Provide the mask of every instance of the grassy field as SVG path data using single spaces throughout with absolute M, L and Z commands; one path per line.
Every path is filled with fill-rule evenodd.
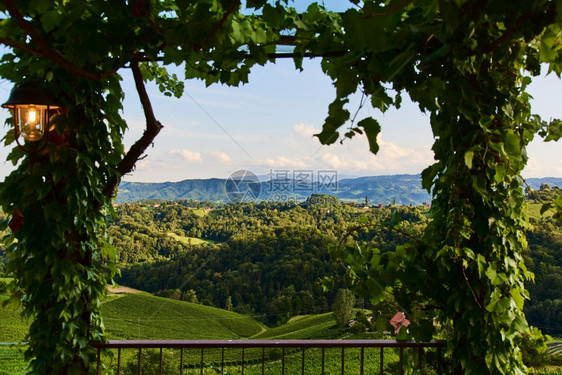
M 29 323 L 20 316 L 21 309 L 11 306 L 2 307 L 2 302 L 8 298 L 8 294 L 0 293 L 0 375 L 21 375 L 26 374 L 27 364 L 24 358 L 25 345 L 14 344 L 24 341 L 28 330 Z M 8 283 L 12 279 L 3 277 L 0 280 Z
M 254 336 L 264 331 L 265 327 L 250 317 L 232 312 L 197 304 L 157 297 L 144 293 L 111 295 L 102 306 L 102 313 L 106 327 L 107 336 L 111 339 L 238 339 Z M 0 308 L 0 342 L 19 342 L 24 341 L 28 326 L 28 322 L 21 318 L 20 309 Z
M 203 244 L 207 243 L 212 244 L 216 243 L 216 241 L 205 239 L 193 237 L 183 236 L 181 236 L 177 234 L 172 232 L 168 232 L 167 235 L 183 243 L 188 244 L 196 245 Z
M 192 209 L 192 212 L 196 215 L 200 217 L 203 217 L 207 215 L 208 211 L 207 211 L 204 209 Z
M 24 360 L 24 355 L 23 353 L 26 347 L 22 345 L 0 345 L 0 375 L 22 375 L 27 373 L 27 364 Z
M 331 313 L 326 313 L 324 314 L 300 317 L 297 319 L 293 319 L 283 326 L 272 328 L 252 338 L 259 339 L 328 339 L 341 337 L 345 334 L 345 330 L 337 327 Z
M 532 203 L 526 202 L 526 212 L 529 217 L 538 220 L 542 217 L 543 218 L 545 218 L 553 216 L 553 211 L 551 210 L 547 211 L 542 215 L 541 216 L 540 212 L 542 205 L 541 203 Z
M 249 317 L 232 312 L 201 305 L 157 297 L 144 293 L 134 294 L 113 294 L 102 304 L 102 311 L 108 339 L 241 339 L 256 335 L 265 329 L 262 325 Z M 24 340 L 28 325 L 19 315 L 19 311 L 6 308 L 0 308 L 0 342 L 19 342 Z M 9 375 L 25 373 L 26 364 L 23 358 L 24 346 L 0 346 L 0 375 Z M 199 363 L 199 353 L 186 353 L 184 359 L 186 363 Z M 123 362 L 133 361 L 137 352 L 131 350 L 123 352 Z M 239 353 L 231 352 L 226 358 L 232 363 L 239 361 Z M 208 353 L 209 356 L 218 355 L 217 351 Z M 107 358 L 106 363 L 111 364 L 111 360 Z
M 28 330 L 28 322 L 21 317 L 19 309 L 15 309 L 8 307 L 0 309 L 0 342 L 7 342 L 11 343 L 24 341 Z
M 247 338 L 262 331 L 262 325 L 249 317 L 231 312 L 202 305 L 162 298 L 146 294 L 126 294 L 102 304 L 102 313 L 109 337 L 115 339 L 234 339 Z

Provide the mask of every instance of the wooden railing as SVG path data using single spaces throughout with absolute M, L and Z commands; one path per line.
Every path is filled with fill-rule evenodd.
M 300 356 L 300 373 L 305 374 L 307 361 L 305 361 L 307 350 L 319 350 L 318 375 L 335 374 L 332 369 L 329 373 L 326 367 L 326 349 L 341 349 L 341 365 L 337 373 L 345 374 L 346 368 L 346 349 L 354 348 L 360 351 L 358 369 L 353 370 L 354 374 L 364 375 L 366 366 L 371 361 L 378 361 L 378 373 L 383 374 L 385 358 L 385 348 L 397 348 L 399 358 L 396 372 L 401 375 L 404 370 L 404 349 L 412 348 L 414 355 L 410 354 L 410 358 L 415 357 L 414 368 L 422 369 L 424 365 L 425 348 L 435 348 L 435 354 L 431 364 L 438 374 L 442 374 L 442 349 L 445 343 L 441 341 L 422 342 L 386 340 L 238 340 L 125 340 L 121 341 L 113 340 L 108 342 L 91 344 L 97 349 L 97 373 L 101 373 L 102 353 L 103 349 L 117 349 L 117 355 L 116 374 L 122 374 L 122 349 L 136 349 L 137 366 L 136 370 L 140 375 L 143 371 L 142 350 L 148 348 L 159 349 L 159 373 L 162 374 L 164 348 L 180 350 L 178 373 L 183 375 L 186 364 L 184 357 L 184 350 L 198 350 L 198 362 L 196 366 L 202 375 L 206 366 L 212 366 L 223 375 L 227 366 L 236 366 L 242 374 L 250 364 L 255 372 L 256 362 L 261 364 L 261 374 L 266 374 L 266 366 L 275 362 L 281 369 L 275 373 L 285 374 L 285 363 L 288 356 L 294 361 L 295 356 Z M 225 349 L 240 349 L 240 358 L 234 362 L 225 360 Z M 246 354 L 246 349 L 261 349 L 261 355 L 254 354 L 250 359 Z M 266 355 L 266 348 L 281 350 L 275 358 Z M 206 357 L 206 351 L 216 351 L 221 350 L 212 356 Z M 365 353 L 367 348 L 371 348 L 368 355 Z

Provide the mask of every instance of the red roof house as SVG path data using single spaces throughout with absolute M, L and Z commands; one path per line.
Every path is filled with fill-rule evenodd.
M 410 321 L 406 318 L 404 313 L 402 312 L 397 312 L 394 316 L 390 321 L 390 324 L 395 328 L 395 332 L 397 335 L 402 327 L 407 327 L 410 325 Z

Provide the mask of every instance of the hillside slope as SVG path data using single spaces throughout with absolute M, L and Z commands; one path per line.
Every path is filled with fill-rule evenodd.
M 203 305 L 157 297 L 143 293 L 136 294 L 125 294 L 102 304 L 102 314 L 106 327 L 107 336 L 112 339 L 208 339 L 234 339 L 247 338 L 261 332 L 264 328 L 259 323 L 247 316 L 224 310 Z

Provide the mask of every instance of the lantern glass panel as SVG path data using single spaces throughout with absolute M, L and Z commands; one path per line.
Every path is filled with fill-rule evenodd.
M 18 133 L 21 134 L 26 141 L 38 141 L 43 137 L 47 121 L 48 111 L 48 107 L 41 105 L 15 105 L 15 119 L 18 129 Z

